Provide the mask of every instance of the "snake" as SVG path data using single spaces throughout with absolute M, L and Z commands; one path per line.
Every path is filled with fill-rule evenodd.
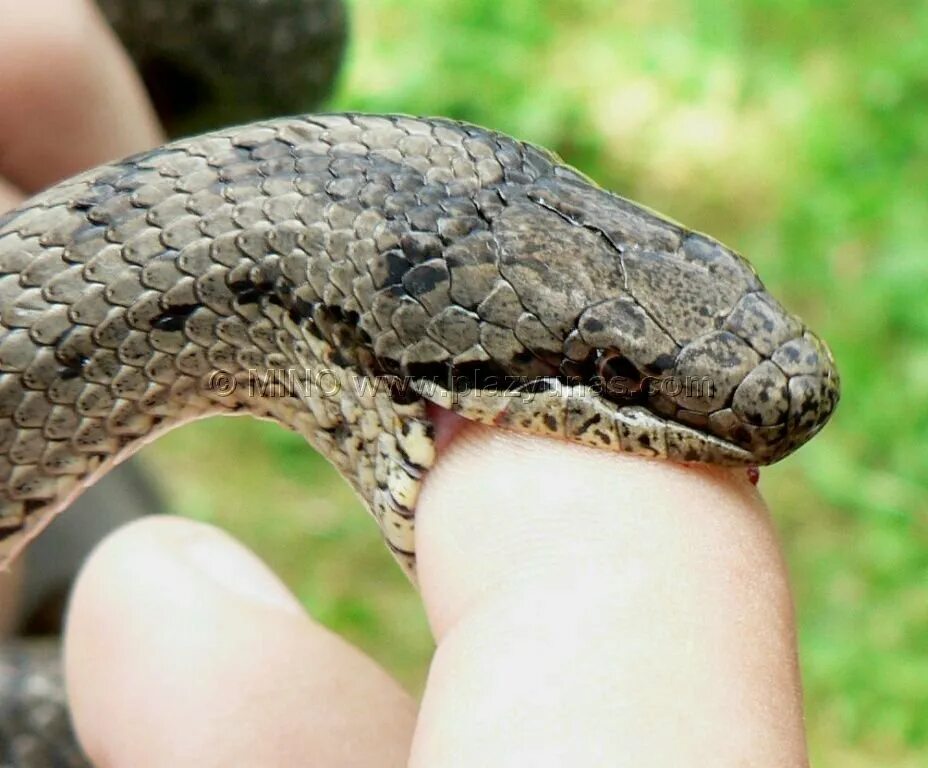
M 39 194 L 0 218 L 0 558 L 12 558 L 85 488 L 144 444 L 181 423 L 216 414 L 249 414 L 293 429 L 331 462 L 355 490 L 381 529 L 386 546 L 415 581 L 415 508 L 420 489 L 436 459 L 434 414 L 443 410 L 498 428 L 679 462 L 751 467 L 777 462 L 816 435 L 839 401 L 839 376 L 828 346 L 769 294 L 752 266 L 737 251 L 601 187 L 549 151 L 492 130 L 448 119 L 332 112 L 259 121 L 181 140 L 87 171 Z M 1 722 L 31 722 L 20 748 L 43 756 L 41 727 L 57 735 L 64 696 L 47 675 L 38 688 L 60 703 L 41 716 L 28 701 L 23 647 L 0 658 L 10 673 L 0 691 Z M 15 758 L 11 765 L 72 765 L 61 758 Z

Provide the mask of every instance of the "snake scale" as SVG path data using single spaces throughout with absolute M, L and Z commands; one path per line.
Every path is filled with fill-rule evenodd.
M 823 427 L 838 400 L 838 376 L 828 348 L 768 294 L 749 263 L 725 246 L 601 188 L 549 152 L 492 131 L 454 121 L 390 115 L 322 114 L 265 121 L 185 139 L 79 175 L 40 194 L 0 219 L 0 556 L 12 556 L 85 486 L 158 433 L 197 417 L 245 412 L 277 421 L 302 435 L 334 464 L 367 504 L 393 554 L 412 577 L 415 565 L 415 505 L 421 482 L 436 458 L 428 403 L 504 428 L 672 460 L 747 466 L 774 462 L 793 451 Z

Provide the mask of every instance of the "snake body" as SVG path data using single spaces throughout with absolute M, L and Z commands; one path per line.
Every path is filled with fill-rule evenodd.
M 329 114 L 270 120 L 187 139 L 84 173 L 35 197 L 0 220 L 0 556 L 11 556 L 86 486 L 149 439 L 182 422 L 213 414 L 247 413 L 275 420 L 302 435 L 334 464 L 368 505 L 391 551 L 412 577 L 415 569 L 414 509 L 423 478 L 436 459 L 428 402 L 503 428 L 674 460 L 748 466 L 771 463 L 793 451 L 821 428 L 838 402 L 838 376 L 828 348 L 769 295 L 749 264 L 726 246 L 600 188 L 549 152 L 489 130 L 448 120 L 388 115 Z

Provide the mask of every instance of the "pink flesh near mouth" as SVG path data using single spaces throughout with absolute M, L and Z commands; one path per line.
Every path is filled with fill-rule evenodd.
M 426 409 L 427 414 L 434 427 L 434 436 L 436 453 L 440 455 L 454 439 L 456 435 L 471 423 L 467 420 L 453 412 L 431 402 L 426 402 Z

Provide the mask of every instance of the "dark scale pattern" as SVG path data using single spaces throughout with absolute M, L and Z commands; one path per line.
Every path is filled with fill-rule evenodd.
M 82 174 L 33 198 L 0 219 L 0 559 L 11 556 L 88 483 L 155 435 L 192 417 L 245 411 L 276 420 L 301 434 L 338 468 L 368 505 L 394 555 L 414 578 L 415 506 L 423 477 L 435 461 L 433 430 L 424 405 L 427 400 L 496 426 L 651 456 L 734 465 L 768 464 L 790 453 L 821 429 L 838 400 L 838 377 L 828 349 L 768 295 L 748 263 L 725 247 L 599 188 L 548 153 L 485 129 L 444 120 L 392 116 L 320 115 L 261 122 L 185 140 Z M 14 736 L 15 766 L 71 764 L 43 761 L 41 744 Z M 15 672 L 4 683 L 28 696 Z

